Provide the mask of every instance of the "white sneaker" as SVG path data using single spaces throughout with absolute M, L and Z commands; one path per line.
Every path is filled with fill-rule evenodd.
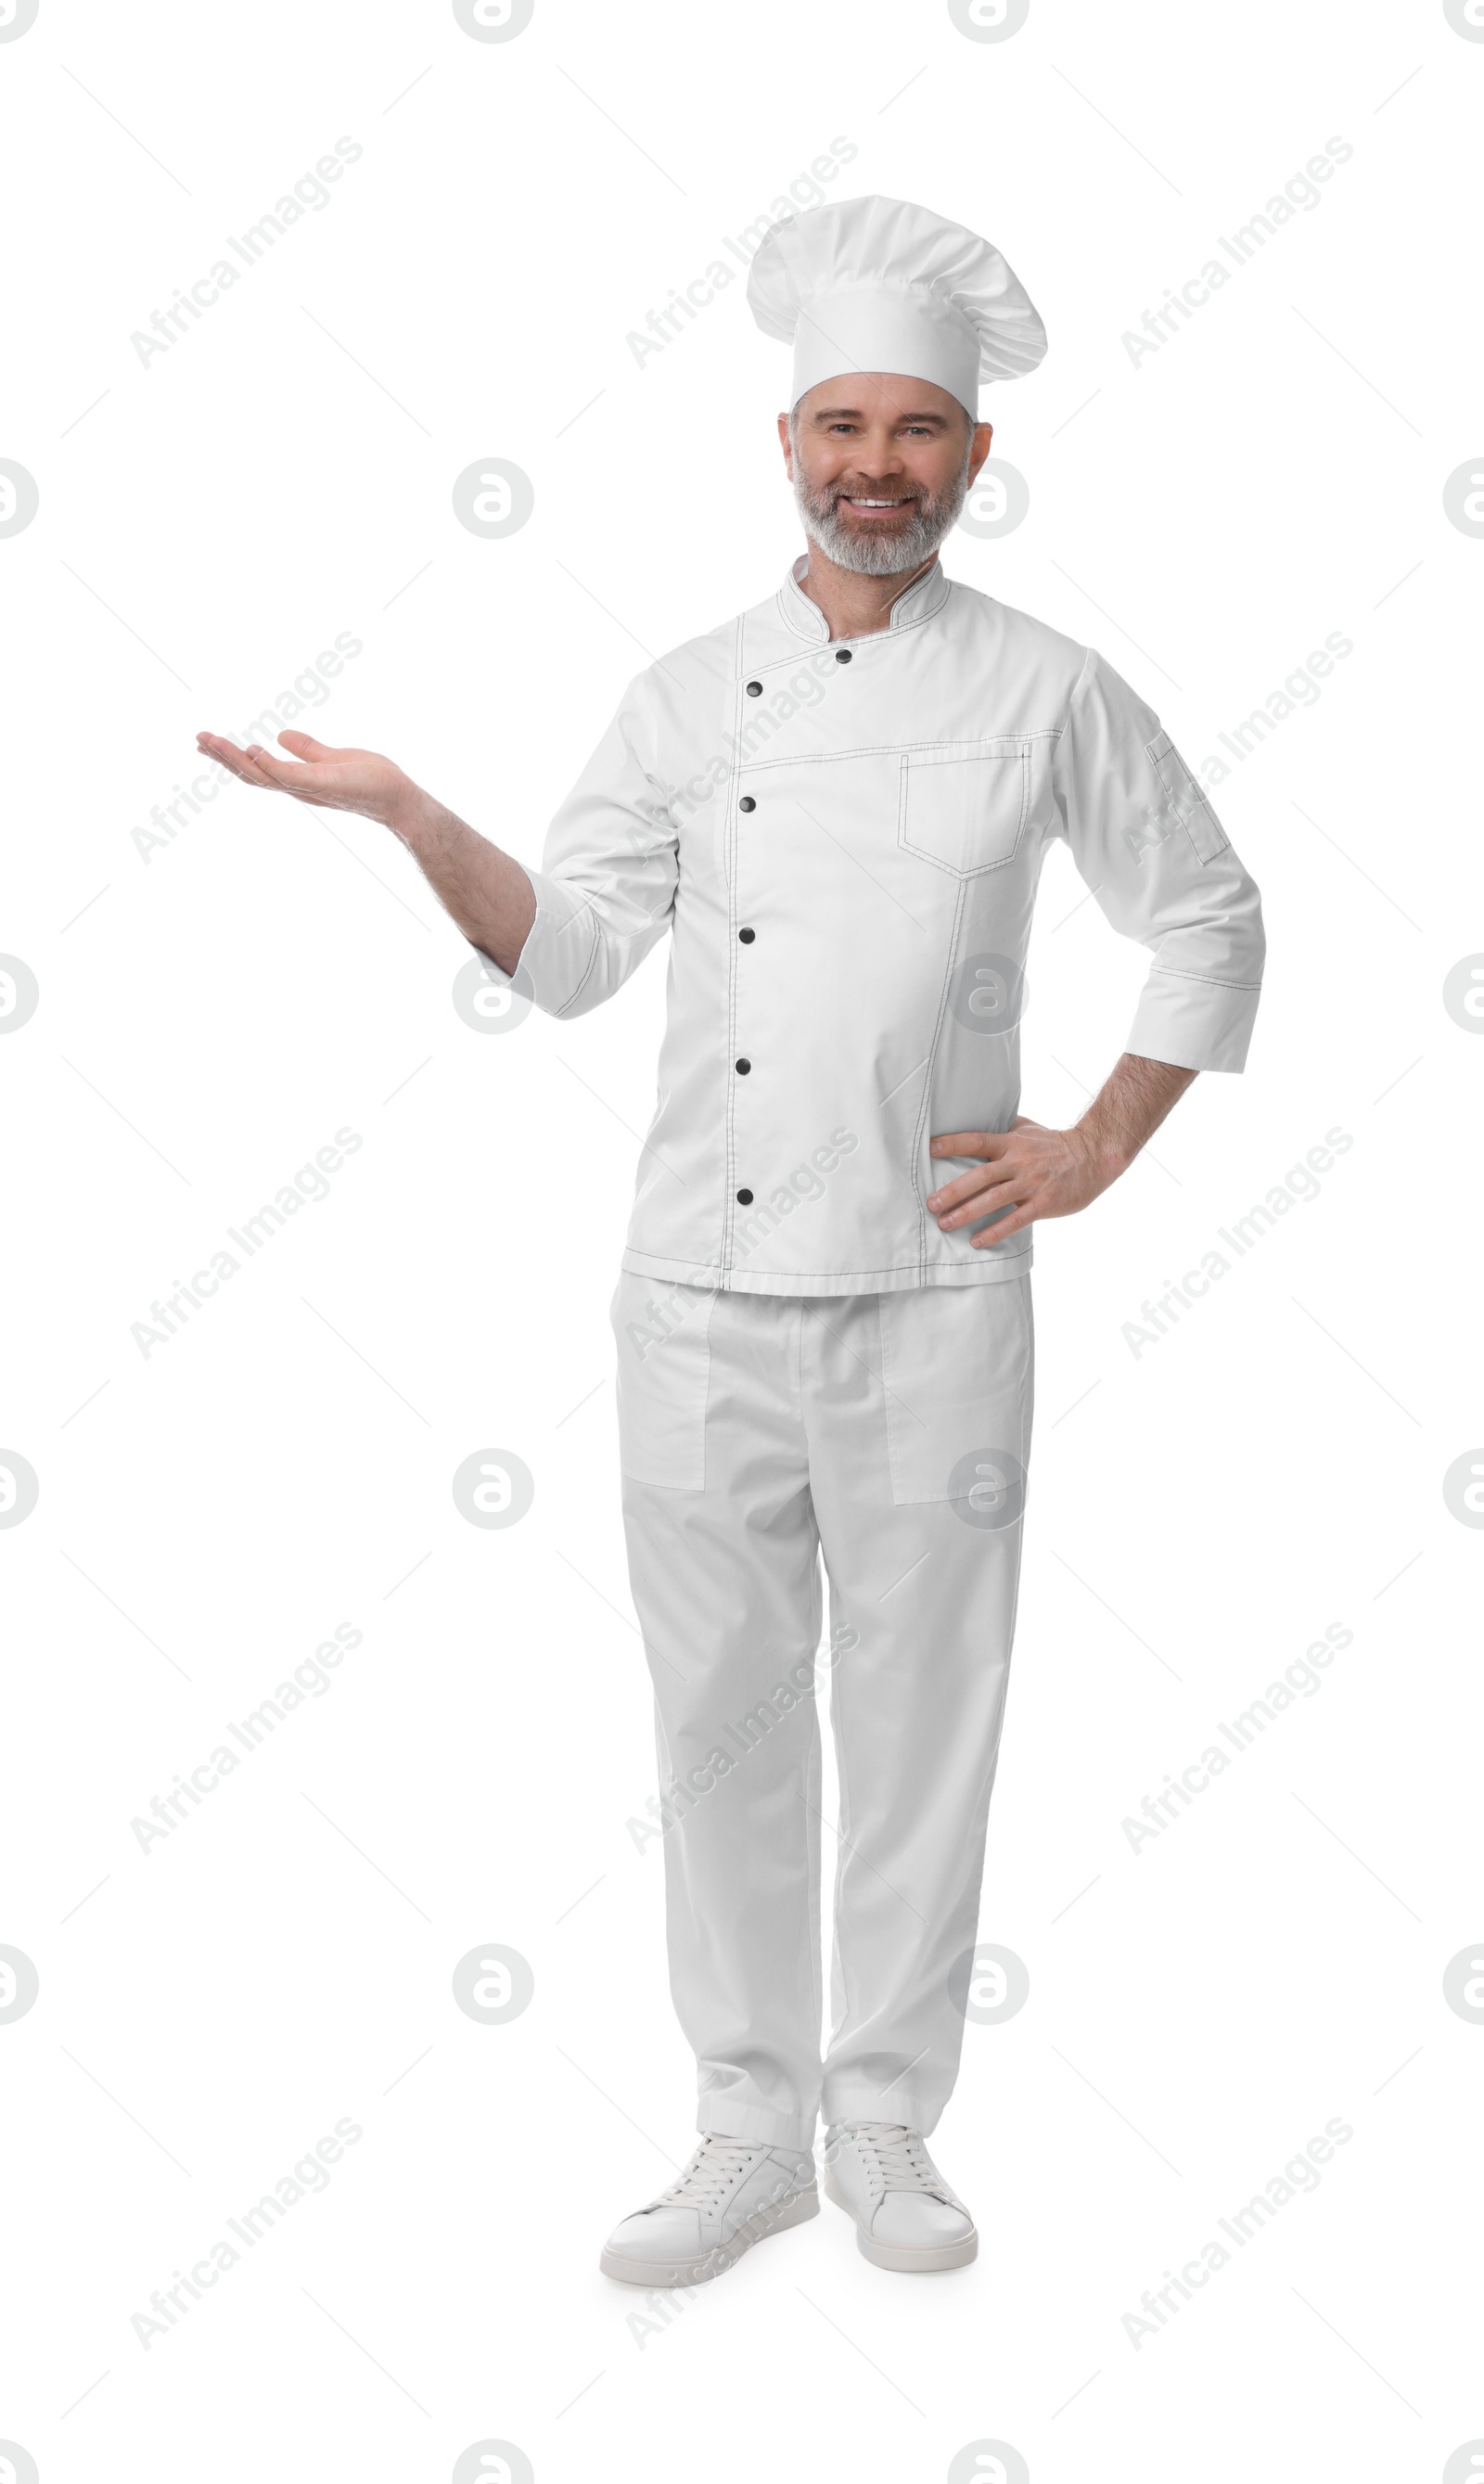
M 833 2123 L 825 2133 L 825 2190 L 832 2200 L 855 2217 L 859 2251 L 877 2266 L 903 2273 L 937 2271 L 962 2266 L 977 2256 L 978 2234 L 968 2210 L 934 2167 L 920 2134 L 903 2125 L 870 2121 Z
M 723 2273 L 756 2242 L 818 2215 L 819 2201 L 813 2154 L 789 2147 L 743 2143 L 716 2134 L 706 2135 L 681 2177 L 647 2207 L 622 2220 L 601 2254 L 600 2268 L 612 2279 L 651 2287 L 692 2285 Z

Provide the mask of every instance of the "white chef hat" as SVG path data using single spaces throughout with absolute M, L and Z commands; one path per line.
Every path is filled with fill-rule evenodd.
M 747 300 L 763 332 L 795 344 L 792 405 L 821 380 L 855 371 L 894 371 L 932 382 L 950 392 L 977 419 L 979 381 L 1015 377 L 1037 366 L 1048 343 L 1040 317 L 1004 256 L 988 242 L 920 205 L 877 195 L 830 202 L 771 225 L 750 264 Z

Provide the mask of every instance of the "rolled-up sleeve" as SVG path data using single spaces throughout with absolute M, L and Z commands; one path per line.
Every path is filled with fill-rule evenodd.
M 1151 949 L 1152 960 L 1127 1042 L 1129 1052 L 1197 1070 L 1240 1071 L 1244 1066 L 1260 991 L 1264 940 L 1258 888 L 1238 859 L 1202 790 L 1153 713 L 1095 651 L 1089 650 L 1052 760 L 1054 799 L 1076 867 L 1114 929 Z
M 678 873 L 678 833 L 654 764 L 653 728 L 644 675 L 635 676 L 599 743 L 549 826 L 540 872 L 529 872 L 537 911 L 514 972 L 508 976 L 481 950 L 490 980 L 512 986 L 553 1016 L 576 1017 L 615 993 L 671 924 Z

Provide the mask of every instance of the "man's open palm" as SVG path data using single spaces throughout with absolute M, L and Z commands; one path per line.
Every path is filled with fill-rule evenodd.
M 278 740 L 295 755 L 288 762 L 255 742 L 242 750 L 225 738 L 204 731 L 198 735 L 198 747 L 248 785 L 284 792 L 309 804 L 353 812 L 391 826 L 397 799 L 407 792 L 409 781 L 396 764 L 378 754 L 356 748 L 334 748 L 305 733 L 289 729 L 280 734 Z

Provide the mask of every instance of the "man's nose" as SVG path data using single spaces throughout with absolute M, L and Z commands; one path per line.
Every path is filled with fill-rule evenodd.
M 868 441 L 859 445 L 855 464 L 862 475 L 877 478 L 901 474 L 904 470 L 901 449 L 889 437 L 878 441 Z

